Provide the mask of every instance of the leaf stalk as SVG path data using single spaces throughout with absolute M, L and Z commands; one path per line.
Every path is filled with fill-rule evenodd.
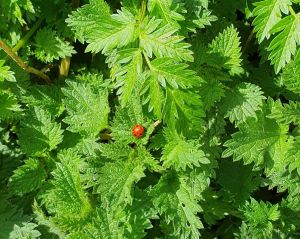
M 45 74 L 43 72 L 32 67 L 27 65 L 28 64 L 24 62 L 14 51 L 1 40 L 0 41 L 0 48 L 2 48 L 10 58 L 16 62 L 21 68 L 29 73 L 33 74 L 44 80 L 47 84 L 50 84 L 51 82 L 50 78 Z
M 18 41 L 18 42 L 12 49 L 13 52 L 16 52 L 24 46 L 32 36 L 37 30 L 40 26 L 43 20 L 44 19 L 39 19 L 26 34 L 23 38 Z

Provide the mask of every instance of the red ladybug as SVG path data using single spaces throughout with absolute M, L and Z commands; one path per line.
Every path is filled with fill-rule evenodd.
M 144 132 L 144 127 L 142 125 L 138 124 L 134 126 L 132 130 L 132 132 L 133 136 L 137 138 L 141 138 L 143 136 Z

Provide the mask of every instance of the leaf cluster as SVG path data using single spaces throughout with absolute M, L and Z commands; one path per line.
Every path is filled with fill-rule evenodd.
M 22 1 L 0 0 L 0 238 L 7 239 L 37 238 L 135 239 L 162 238 L 183 239 L 214 238 L 298 238 L 300 231 L 300 129 L 300 34 L 299 0 L 222 1 L 218 0 L 111 0 L 53 1 L 31 0 Z M 142 137 L 138 138 L 131 133 L 136 124 L 145 128 Z

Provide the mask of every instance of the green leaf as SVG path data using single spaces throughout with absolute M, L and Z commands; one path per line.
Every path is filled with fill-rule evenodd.
M 133 161 L 127 162 L 106 163 L 104 167 L 101 168 L 101 173 L 99 179 L 100 184 L 97 190 L 102 196 L 104 198 L 109 202 L 110 207 L 116 207 L 120 205 L 132 204 L 132 200 L 133 200 L 131 191 L 135 183 L 137 183 L 141 178 L 145 176 L 144 172 L 145 168 L 138 162 Z
M 281 20 L 275 25 L 272 28 L 270 32 L 272 34 L 279 33 L 271 42 L 269 48 L 268 46 L 268 51 L 270 51 L 269 59 L 270 59 L 272 64 L 274 64 L 276 73 L 277 73 L 288 63 L 289 63 L 293 55 L 295 55 L 297 47 L 300 43 L 300 12 L 299 14 L 287 16 Z
M 225 115 L 225 117 L 229 117 L 230 122 L 234 122 L 238 124 L 245 122 L 250 117 L 256 118 L 256 112 L 260 110 L 263 104 L 263 100 L 266 98 L 263 95 L 263 93 L 259 87 L 253 84 L 247 83 L 240 83 L 233 88 L 229 89 L 225 92 L 225 96 L 221 102 L 221 110 Z
M 262 165 L 266 164 L 267 159 L 272 161 L 276 159 L 276 157 L 284 156 L 281 150 L 286 150 L 285 143 L 287 140 L 288 125 L 279 125 L 274 119 L 266 118 L 270 114 L 273 106 L 270 100 L 267 105 L 264 105 L 262 112 L 257 112 L 257 119 L 249 118 L 246 122 L 239 125 L 239 131 L 233 134 L 231 139 L 225 142 L 224 146 L 228 147 L 223 153 L 222 157 L 226 157 L 233 156 L 233 160 L 239 160 L 243 159 L 245 164 L 249 164 L 253 162 L 256 165 Z M 280 147 L 284 147 L 283 149 Z
M 174 1 L 168 0 L 149 0 L 148 3 L 147 7 L 150 13 L 157 18 L 160 18 L 164 20 L 164 22 L 178 28 L 180 27 L 177 21 L 181 21 L 185 19 L 183 15 L 182 15 L 176 11 L 179 7 L 179 3 L 175 3 Z
M 212 22 L 216 21 L 219 19 L 214 15 L 212 15 L 212 12 L 206 9 L 203 9 L 201 12 L 201 16 L 197 11 L 196 15 L 196 19 L 193 19 L 192 22 L 199 28 L 205 28 L 207 26 L 211 26 Z M 189 30 L 192 30 L 194 32 L 193 28 Z
M 160 172 L 164 171 L 163 167 L 160 164 L 158 159 L 154 157 L 144 145 L 139 145 L 139 146 L 136 151 L 137 152 L 136 159 L 136 160 L 141 162 L 145 167 L 146 169 L 152 173 L 155 172 L 162 173 Z
M 188 65 L 183 63 L 179 63 L 175 62 L 172 58 L 166 57 L 162 58 L 158 58 L 152 61 L 150 69 L 151 73 L 163 87 L 170 86 L 176 89 L 180 87 L 181 88 L 187 88 L 193 85 L 198 85 L 201 83 L 202 79 L 198 76 L 195 74 L 197 73 L 192 70 L 188 69 Z
M 221 160 L 217 174 L 217 180 L 218 184 L 222 186 L 222 194 L 228 197 L 236 203 L 242 203 L 249 198 L 250 194 L 258 188 L 261 182 L 261 180 L 257 173 L 253 172 L 251 165 L 244 165 L 240 162 L 233 162 L 228 159 Z
M 72 148 L 72 150 L 76 151 L 79 155 L 96 157 L 100 147 L 98 143 L 96 141 L 98 140 L 93 136 L 86 137 L 77 133 L 73 133 L 69 131 L 65 131 L 64 134 L 64 138 L 62 144 L 60 145 L 60 149 L 65 149 Z
M 48 111 L 53 115 L 57 116 L 61 114 L 64 109 L 61 100 L 62 96 L 61 89 L 58 87 L 53 85 L 49 86 L 41 85 L 36 85 L 28 88 L 28 92 L 22 99 L 24 102 L 31 106 L 35 106 L 43 108 L 44 110 Z
M 27 20 L 25 16 L 35 13 L 35 8 L 33 5 L 32 1 L 28 0 L 29 1 L 20 1 L 22 2 L 16 1 L 17 2 L 13 1 L 9 0 L 10 1 L 6 1 L 1 4 L 1 14 L 2 12 L 6 14 L 10 17 L 7 19 L 5 19 L 5 25 L 7 24 L 6 22 L 7 20 L 11 20 L 13 23 L 15 25 L 19 27 L 19 25 L 24 26 L 22 25 L 27 24 L 25 20 Z
M 119 227 L 119 223 L 118 218 L 115 217 L 115 215 L 111 209 L 107 204 L 108 203 L 104 203 L 100 206 L 102 207 L 97 207 L 96 212 L 96 216 L 93 221 L 93 223 L 90 227 L 86 227 L 84 228 L 86 232 L 84 236 L 89 236 L 88 238 L 118 239 L 123 237 L 122 228 Z
M 63 40 L 58 36 L 56 32 L 51 30 L 51 29 L 44 28 L 44 29 L 38 31 L 35 37 L 35 47 L 36 45 L 35 54 L 36 58 L 46 63 L 48 63 L 52 62 L 61 58 L 70 57 L 74 54 L 76 53 L 76 52 L 73 47 L 67 42 Z
M 174 121 L 174 116 L 179 118 L 178 114 L 185 114 L 190 121 L 199 117 L 188 118 L 188 115 L 193 112 L 190 106 L 195 105 L 200 106 L 201 102 L 197 95 L 193 95 L 193 92 L 179 90 L 178 88 L 186 89 L 192 86 L 198 86 L 202 80 L 198 77 L 194 71 L 190 70 L 186 64 L 174 62 L 174 60 L 170 58 L 157 58 L 150 63 L 150 71 L 146 73 L 146 78 L 144 84 L 144 93 L 145 98 L 144 103 L 149 103 L 149 111 L 153 110 L 156 116 L 161 118 L 163 109 L 163 117 L 169 122 Z M 196 112 L 195 115 L 201 115 L 203 112 Z M 185 97 L 189 97 L 189 101 L 185 102 L 186 101 Z M 172 94 L 176 95 L 176 97 L 172 98 Z M 176 90 L 171 90 L 171 88 L 178 89 Z M 165 101 L 161 99 L 165 97 Z
M 207 110 L 214 106 L 216 103 L 217 102 L 221 100 L 221 98 L 225 96 L 225 94 L 224 85 L 215 78 L 210 77 L 204 80 L 207 80 L 203 83 L 201 85 L 200 89 L 201 99 L 203 103 L 203 107 Z
M 68 114 L 63 121 L 69 125 L 67 129 L 72 132 L 77 132 L 84 135 L 92 135 L 96 136 L 97 134 L 108 126 L 108 118 L 109 110 L 108 99 L 108 95 L 107 91 L 102 89 L 98 89 L 94 91 L 89 85 L 83 83 L 79 83 L 68 81 L 67 83 L 67 87 L 62 89 L 62 91 L 65 97 L 63 101 Z
M 199 96 L 196 94 L 190 91 L 176 89 L 172 90 L 171 89 L 167 89 L 165 102 L 163 110 L 163 118 L 169 126 L 176 126 L 179 131 L 187 133 L 191 127 L 195 127 L 192 129 L 195 131 L 201 131 L 203 123 L 202 117 L 204 117 L 204 113 L 202 104 Z
M 126 67 L 121 70 L 126 71 L 126 72 L 124 76 L 124 80 L 123 84 L 124 84 L 119 92 L 119 93 L 123 94 L 121 96 L 121 105 L 124 107 L 128 102 L 132 96 L 134 90 L 137 83 L 138 83 L 140 76 L 142 72 L 143 63 L 143 59 L 140 50 L 137 50 L 137 51 L 133 53 L 131 61 Z
M 122 220 L 126 221 L 126 225 L 124 233 L 124 239 L 137 239 L 144 238 L 148 233 L 144 231 L 153 227 L 150 220 L 156 218 L 156 211 L 153 206 L 151 199 L 147 193 L 147 192 L 136 189 L 134 195 L 134 200 L 131 206 L 127 206 L 125 210 L 126 214 L 126 218 Z
M 3 198 L 3 193 L 1 193 L 0 200 L 0 216 L 1 214 L 0 221 L 1 228 L 0 233 L 0 238 L 10 238 L 10 234 L 12 233 L 14 226 L 17 226 L 22 227 L 22 224 L 30 222 L 31 218 L 28 216 L 23 214 L 22 210 L 16 207 L 9 204 L 8 201 Z
M 19 135 L 19 142 L 21 147 L 26 154 L 31 155 L 40 155 L 46 151 L 50 151 L 56 148 L 58 144 L 60 144 L 62 140 L 62 135 L 63 131 L 61 130 L 61 126 L 52 119 L 50 113 L 38 107 L 34 107 L 29 110 L 26 115 L 21 122 L 21 127 Z
M 185 140 L 178 136 L 174 135 L 168 135 L 168 142 L 164 148 L 163 155 L 161 159 L 163 162 L 163 167 L 168 168 L 173 167 L 177 171 L 181 171 L 181 170 L 185 171 L 187 167 L 192 169 L 194 167 L 200 167 L 201 164 L 208 164 L 210 161 L 206 158 L 205 153 L 201 150 L 199 148 L 200 145 L 195 141 L 189 141 Z
M 282 73 L 280 77 L 280 83 L 282 83 L 285 87 L 288 90 L 296 94 L 300 94 L 300 51 L 299 49 L 297 55 L 295 58 L 295 60 L 294 60 L 288 63 L 283 69 Z M 296 61 L 296 59 L 297 59 L 299 60 Z
M 300 155 L 300 138 L 298 137 L 296 137 L 288 151 L 286 156 L 286 160 L 289 165 L 288 166 L 290 172 L 296 170 L 299 176 L 300 176 L 300 163 L 299 159 Z
M 46 171 L 45 171 L 44 167 L 40 161 L 36 159 L 30 159 L 23 161 L 26 163 L 25 164 L 17 168 L 12 175 L 9 180 L 8 186 L 11 191 L 12 192 L 17 195 L 21 196 L 25 194 L 36 190 L 40 188 L 43 184 L 46 179 L 47 175 Z
M 263 0 L 265 1 L 256 2 L 254 3 L 255 7 L 253 11 L 253 16 L 255 16 L 255 18 L 253 22 L 254 27 L 254 31 L 257 32 L 257 36 L 260 44 L 265 38 L 268 40 L 271 34 L 270 31 L 274 25 L 280 21 L 281 19 L 281 12 L 282 12 L 287 15 L 288 11 L 288 6 L 292 4 L 290 0 Z
M 142 106 L 140 102 L 137 97 L 132 97 L 130 102 L 129 103 L 126 108 L 117 107 L 115 117 L 114 119 L 111 127 L 113 139 L 118 142 L 121 142 L 125 144 L 129 144 L 135 142 L 136 142 L 136 138 L 132 135 L 132 128 L 137 124 L 141 124 L 144 128 L 146 127 L 145 123 L 146 123 L 144 118 L 143 115 Z
M 296 102 L 290 101 L 289 104 L 284 104 L 284 106 L 282 107 L 278 107 L 272 111 L 272 114 L 268 117 L 276 119 L 279 122 L 284 124 L 288 124 L 293 123 L 297 125 L 300 125 L 300 102 Z
M 238 36 L 238 32 L 236 28 L 232 25 L 228 27 L 221 33 L 215 38 L 209 46 L 211 54 L 212 53 L 214 53 L 220 56 L 226 69 L 228 69 L 230 73 L 230 75 L 238 75 L 243 74 L 244 70 L 241 65 L 242 60 L 241 57 L 240 37 Z
M 6 120 L 10 119 L 19 118 L 21 115 L 22 110 L 15 95 L 7 91 L 1 91 L 0 94 L 0 119 L 2 120 Z
M 92 34 L 93 30 L 97 28 L 99 23 L 100 22 L 101 22 L 103 16 L 109 16 L 110 14 L 110 8 L 108 4 L 103 0 L 93 0 L 88 4 L 84 5 L 76 10 L 72 12 L 66 20 L 66 21 L 75 33 L 76 38 L 80 40 L 82 42 L 86 40 L 88 34 Z
M 101 154 L 102 156 L 115 161 L 127 159 L 132 149 L 127 144 L 123 144 L 118 142 L 117 143 L 101 144 L 100 143 L 100 148 Z
M 9 239 L 28 239 L 28 238 L 32 239 L 36 238 L 40 238 L 41 234 L 37 229 L 36 231 L 37 225 L 33 223 L 23 223 L 22 226 L 16 225 L 14 225 L 13 230 L 10 234 Z
M 162 25 L 162 21 L 158 19 L 153 18 L 149 20 L 146 18 L 143 23 L 145 25 L 142 29 L 140 36 L 140 44 L 141 48 L 145 51 L 148 57 L 152 58 L 153 54 L 157 57 L 168 57 L 172 58 L 176 60 L 193 61 L 192 51 L 189 50 L 190 44 L 183 42 L 184 37 L 175 34 L 178 29 L 171 25 Z
M 111 76 L 113 80 L 116 80 L 114 87 L 118 89 L 117 95 L 121 95 L 120 98 L 121 106 L 125 107 L 126 104 L 130 104 L 130 99 L 135 95 L 137 96 L 139 93 L 140 87 L 143 80 L 142 72 L 143 68 L 143 62 L 142 53 L 139 48 L 127 48 L 119 50 L 114 50 L 107 59 L 106 61 L 111 69 Z
M 38 202 L 34 201 L 33 206 L 33 213 L 35 217 L 35 221 L 40 225 L 44 227 L 46 227 L 48 232 L 57 236 L 58 236 L 59 239 L 62 239 L 66 237 L 66 236 L 57 225 L 53 222 L 52 218 L 47 217 L 41 208 L 37 203 Z
M 255 199 L 251 198 L 251 201 L 246 204 L 243 210 L 244 214 L 244 218 L 251 237 L 256 238 L 272 238 L 274 227 L 273 223 L 277 221 L 280 217 L 280 212 L 278 208 L 278 204 L 272 205 L 271 203 L 267 202 L 257 202 Z
M 96 71 L 97 72 L 91 71 L 93 72 L 85 71 L 85 69 L 82 73 L 81 71 L 80 74 L 75 76 L 75 81 L 78 83 L 84 83 L 89 85 L 94 89 L 101 88 L 105 88 L 109 87 L 110 81 L 108 80 L 104 81 L 103 76 L 101 73 Z
M 227 202 L 225 198 L 217 192 L 214 192 L 212 188 L 208 188 L 203 194 L 203 201 L 201 205 L 203 209 L 203 216 L 205 220 L 209 225 L 213 225 L 217 223 L 219 221 L 226 218 L 226 215 L 229 214 L 229 213 L 240 217 L 240 215 L 236 215 L 236 213 L 233 213 L 233 206 L 231 201 L 231 203 Z
M 181 22 L 180 23 L 183 29 L 182 30 L 187 32 L 187 34 L 190 30 L 191 32 L 196 33 L 196 29 L 199 28 L 205 28 L 206 26 L 210 26 L 212 25 L 210 24 L 218 19 L 216 16 L 212 15 L 212 11 L 208 10 L 208 1 L 206 0 L 184 0 L 185 16 L 185 21 Z
M 157 185 L 156 184 L 150 192 L 155 207 L 158 211 L 161 216 L 164 220 L 166 224 L 165 228 L 167 235 L 172 236 L 172 238 L 190 238 L 195 239 L 200 237 L 198 229 L 203 227 L 199 217 L 195 216 L 201 211 L 201 207 L 198 204 L 192 189 L 183 181 L 181 181 L 175 173 L 169 173 L 163 175 L 160 179 Z
M 139 0 L 123 0 L 122 3 L 123 6 L 129 10 L 133 12 L 132 13 L 135 15 L 139 15 L 138 14 L 140 10 L 140 4 L 141 4 Z
M 118 48 L 125 46 L 132 42 L 137 38 L 136 31 L 136 21 L 133 15 L 125 8 L 115 14 L 111 15 L 111 16 L 107 14 L 107 7 L 104 8 L 104 10 L 96 11 L 96 9 L 91 10 L 92 14 L 90 14 L 90 9 L 94 7 L 88 5 L 81 8 L 72 14 L 66 21 L 71 28 L 75 32 L 75 36 L 81 40 L 87 42 L 88 44 L 86 51 L 87 52 L 97 53 L 101 51 L 104 53 L 106 53 L 117 47 Z M 103 1 L 100 1 L 102 6 L 104 4 Z
M 81 165 L 79 156 L 71 151 L 62 151 L 58 156 L 60 162 L 56 163 L 56 169 L 52 172 L 53 178 L 50 182 L 51 182 L 51 186 L 46 193 L 43 194 L 43 202 L 45 203 L 47 211 L 55 214 L 55 221 L 68 227 L 80 227 L 80 221 L 84 221 L 88 217 L 91 212 L 91 205 L 89 200 L 82 186 L 81 181 L 79 169 Z
M 144 91 L 145 97 L 144 104 L 148 103 L 148 111 L 151 112 L 153 111 L 155 115 L 158 119 L 162 119 L 162 111 L 163 103 L 165 103 L 161 100 L 165 97 L 164 94 L 162 87 L 160 83 L 156 77 L 152 75 L 150 75 L 144 82 Z
M 8 66 L 4 66 L 5 62 L 4 60 L 0 60 L 0 82 L 5 80 L 13 82 L 17 81 L 16 80 L 14 74 L 14 72 L 10 71 L 10 67 Z

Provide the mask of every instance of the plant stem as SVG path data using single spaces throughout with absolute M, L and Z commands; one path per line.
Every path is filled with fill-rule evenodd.
M 248 37 L 246 42 L 242 50 L 242 53 L 244 53 L 247 49 L 254 35 L 254 32 L 253 29 Z
M 288 6 L 288 8 L 291 14 L 292 15 L 296 17 L 298 17 L 294 10 L 293 10 L 292 6 Z
M 153 124 L 154 128 L 155 128 L 162 122 L 159 120 L 155 121 Z
M 142 22 L 144 18 L 146 11 L 147 3 L 146 5 L 146 0 L 142 0 L 141 9 L 140 22 Z
M 143 54 L 147 64 L 150 70 L 152 69 L 152 66 L 150 60 L 144 51 L 143 50 Z
M 68 57 L 61 59 L 61 61 L 59 67 L 59 76 L 67 77 L 69 73 L 70 65 L 71 58 L 69 57 Z
M 39 19 L 26 34 L 23 38 L 18 41 L 18 42 L 12 49 L 13 52 L 16 52 L 26 44 L 33 34 L 34 34 L 41 24 L 43 20 L 44 19 Z
M 0 48 L 2 48 L 10 58 L 16 62 L 22 69 L 37 76 L 41 78 L 48 84 L 52 83 L 51 82 L 50 79 L 47 75 L 40 71 L 34 68 L 27 65 L 15 52 L 1 40 L 0 41 Z

